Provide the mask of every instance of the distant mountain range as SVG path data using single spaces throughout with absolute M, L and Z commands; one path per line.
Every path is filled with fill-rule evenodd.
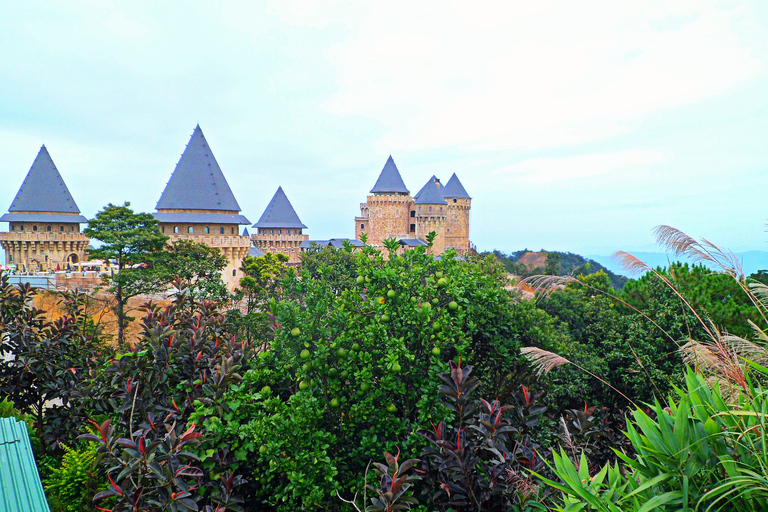
M 747 276 L 761 270 L 768 270 L 768 252 L 764 251 L 746 251 L 744 252 L 735 253 L 741 263 L 744 272 Z M 631 254 L 638 258 L 653 268 L 662 267 L 668 267 L 671 261 L 676 261 L 692 263 L 691 261 L 680 257 L 673 257 L 665 253 L 653 252 L 631 252 Z M 588 258 L 597 262 L 614 273 L 625 276 L 637 277 L 639 276 L 632 276 L 617 262 L 612 259 L 610 255 L 589 255 Z
M 613 287 L 619 290 L 629 279 L 622 275 L 618 275 L 595 260 L 586 258 L 580 255 L 567 252 L 551 251 L 530 251 L 526 249 L 509 254 L 505 254 L 494 250 L 494 255 L 501 261 L 510 273 L 523 277 L 539 274 L 564 275 L 588 275 L 602 270 L 607 274 Z

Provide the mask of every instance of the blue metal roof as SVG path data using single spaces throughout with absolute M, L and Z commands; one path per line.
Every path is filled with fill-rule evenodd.
M 428 246 L 427 242 L 421 239 L 400 239 L 398 242 L 403 246 L 413 247 L 424 246 Z
M 47 222 L 56 223 L 87 223 L 88 221 L 84 216 L 80 215 L 53 213 L 7 213 L 0 217 L 0 222 L 39 222 L 43 223 Z
M 238 225 L 250 224 L 250 222 L 245 216 L 237 214 L 215 213 L 169 213 L 160 212 L 152 214 L 160 223 L 179 223 L 202 224 L 240 224 Z
M 391 156 L 390 155 L 373 188 L 370 192 L 383 194 L 388 193 L 401 193 L 408 194 L 409 192 L 405 185 L 399 172 Z
M 442 190 L 443 197 L 448 198 L 461 198 L 472 199 L 470 197 L 457 176 L 455 172 L 453 174 L 445 186 Z
M 258 228 L 308 228 L 300 220 L 282 188 L 283 187 L 279 187 L 262 215 L 257 223 L 252 226 Z
M 414 199 L 418 199 L 420 196 L 429 185 L 431 181 L 435 181 L 439 183 L 440 183 L 440 181 L 434 174 L 430 179 L 418 192 L 414 197 Z
M 50 512 L 36 465 L 29 438 L 26 424 L 11 418 L 0 418 L 0 512 Z
M 248 252 L 247 256 L 252 257 L 261 257 L 265 255 L 265 253 L 260 249 L 256 247 L 251 247 Z
M 437 178 L 432 176 L 420 191 L 415 201 L 416 204 L 447 204 L 444 198 Z
M 35 159 L 12 203 L 8 212 L 51 212 L 80 214 L 80 211 L 44 145 L 43 145 Z
M 199 125 L 197 125 L 157 204 L 155 209 L 193 209 L 234 211 L 239 212 L 241 209 L 232 192 L 207 142 Z

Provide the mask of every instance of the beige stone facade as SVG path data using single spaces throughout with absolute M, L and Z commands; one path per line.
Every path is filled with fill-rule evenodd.
M 309 240 L 309 236 L 303 233 L 303 229 L 263 228 L 258 228 L 256 233 L 251 235 L 251 239 L 254 246 L 264 252 L 281 253 L 288 256 L 288 265 L 297 265 L 300 263 L 301 243 Z
M 86 260 L 86 252 L 90 239 L 79 231 L 79 224 L 36 222 L 10 223 L 10 231 L 0 233 L 0 246 L 5 250 L 5 257 L 7 265 L 16 265 L 19 270 L 38 271 L 61 270 L 66 269 L 67 265 L 72 265 Z

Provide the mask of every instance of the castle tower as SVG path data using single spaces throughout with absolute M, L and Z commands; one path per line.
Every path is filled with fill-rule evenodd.
M 4 249 L 7 265 L 16 265 L 19 270 L 65 270 L 67 266 L 84 260 L 89 238 L 80 232 L 80 224 L 88 222 L 86 218 L 82 216 L 74 200 L 44 145 L 43 145 L 33 163 L 11 205 L 8 213 L 0 217 L 0 222 L 9 222 L 9 232 L 0 233 L 0 245 Z
M 171 242 L 180 239 L 187 239 L 220 249 L 229 263 L 223 272 L 223 280 L 231 291 L 239 282 L 241 265 L 251 246 L 249 237 L 240 235 L 239 225 L 250 224 L 248 219 L 240 214 L 240 208 L 198 124 L 195 129 L 156 206 L 157 211 L 154 215 L 160 224 L 161 231 L 171 238 Z
M 413 201 L 391 156 L 390 155 L 381 173 L 365 203 L 360 203 L 361 215 L 355 219 L 355 238 L 360 239 L 361 234 L 366 233 L 368 237 L 367 245 L 380 246 L 386 238 L 413 238 L 415 234 L 415 212 L 413 208 Z
M 300 247 L 301 243 L 308 240 L 309 236 L 302 232 L 308 227 L 302 223 L 281 187 L 279 187 L 259 220 L 253 227 L 258 229 L 251 237 L 254 246 L 261 250 L 276 253 L 283 253 L 289 257 L 288 264 L 300 264 L 299 255 L 301 251 Z
M 442 194 L 448 205 L 445 229 L 445 248 L 453 248 L 460 254 L 468 252 L 470 248 L 469 233 L 469 221 L 471 205 L 471 198 L 468 194 L 455 173 L 454 173 L 442 190 Z
M 427 235 L 433 231 L 438 235 L 433 242 L 432 250 L 434 254 L 440 254 L 445 251 L 446 243 L 445 229 L 448 210 L 448 204 L 443 195 L 440 181 L 433 175 L 419 192 L 415 200 L 416 238 L 426 240 Z

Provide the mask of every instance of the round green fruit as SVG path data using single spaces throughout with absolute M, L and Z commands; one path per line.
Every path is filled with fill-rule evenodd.
M 391 413 L 393 413 L 397 411 L 397 407 L 393 404 L 392 403 L 387 406 L 387 411 Z
M 328 376 L 333 378 L 337 377 L 339 373 L 337 369 L 335 368 L 330 368 L 328 371 Z
M 371 386 L 371 384 L 367 382 L 363 382 L 360 387 L 361 391 L 366 392 L 370 390 Z
M 453 301 L 449 302 L 448 306 L 450 310 L 457 310 L 458 308 L 458 304 L 456 301 Z
M 266 385 L 261 389 L 261 393 L 266 395 L 267 394 L 271 393 L 271 387 L 267 385 Z
M 386 302 L 386 298 L 382 296 L 381 296 L 377 298 L 376 301 L 377 304 L 383 304 Z
M 443 278 L 444 276 L 443 272 L 439 271 L 435 273 L 435 276 L 438 280 Z
M 303 359 L 308 359 L 310 356 L 310 352 L 308 351 L 310 350 L 304 349 L 300 352 L 300 358 Z
M 414 296 L 410 298 L 410 301 L 414 303 L 418 301 L 418 298 Z
M 346 357 L 346 351 L 345 349 L 340 347 L 336 350 L 335 354 L 337 358 L 342 359 Z
M 330 403 L 330 406 L 333 408 L 338 408 L 340 405 L 340 403 L 338 399 L 337 398 L 333 398 Z
M 299 384 L 299 389 L 301 390 L 305 390 L 309 388 L 310 384 L 308 381 L 302 380 Z
M 428 302 L 424 302 L 422 305 L 423 308 L 426 309 L 431 309 L 431 304 Z
M 351 348 L 353 351 L 358 352 L 361 350 L 361 347 L 359 343 L 354 343 Z
M 445 278 L 439 278 L 437 282 L 438 287 L 444 288 L 445 287 L 448 285 L 448 280 Z
M 439 299 L 437 298 L 435 298 L 432 300 L 432 304 L 437 305 L 439 303 Z
M 297 327 L 294 327 L 291 331 L 291 335 L 295 337 L 295 336 L 299 336 L 301 334 L 301 330 Z
M 396 296 L 396 292 L 395 291 L 390 289 L 387 293 L 387 297 L 392 298 L 394 298 Z
M 365 278 L 362 276 L 358 276 L 356 280 L 356 283 L 359 284 L 363 284 L 365 282 Z
M 311 365 L 307 364 L 309 363 L 304 363 L 302 366 L 302 370 L 307 371 L 311 370 Z
M 432 355 L 436 356 L 440 356 L 441 352 L 440 348 L 436 346 L 432 348 Z
M 269 448 L 265 445 L 261 445 L 259 449 L 259 453 L 262 454 L 262 455 L 267 453 L 268 449 Z
M 349 373 L 347 370 L 343 370 L 340 374 L 340 377 L 344 379 L 346 379 L 348 377 Z
M 381 317 L 381 321 L 387 323 L 385 322 L 389 322 L 390 318 L 388 314 L 383 314 Z
M 392 371 L 396 373 L 399 373 L 401 370 L 402 369 L 400 364 L 398 363 L 394 363 L 392 366 Z

